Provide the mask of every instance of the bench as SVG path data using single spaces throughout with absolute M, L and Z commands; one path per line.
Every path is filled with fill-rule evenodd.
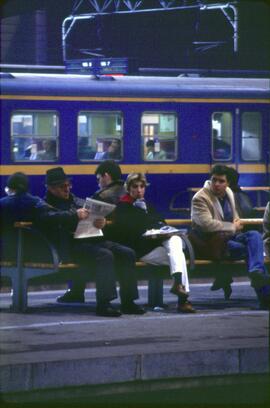
M 62 263 L 55 248 L 46 238 L 42 233 L 33 227 L 32 223 L 22 222 L 14 224 L 18 234 L 18 241 L 16 259 L 15 261 L 1 261 L 1 277 L 6 277 L 10 279 L 13 293 L 12 296 L 12 310 L 19 312 L 24 312 L 27 308 L 27 294 L 28 284 L 34 281 L 49 277 L 50 282 L 57 280 L 57 276 L 63 283 L 74 276 L 74 270 L 79 269 L 79 265 L 72 263 Z M 148 306 L 154 307 L 163 305 L 163 279 L 170 279 L 169 267 L 165 266 L 156 266 L 147 264 L 140 261 L 136 263 L 137 280 L 148 281 Z M 222 261 L 218 263 L 210 260 L 205 260 L 201 259 L 195 260 L 193 249 L 187 237 L 183 234 L 182 237 L 186 244 L 188 259 L 189 271 L 193 272 L 195 269 L 227 267 L 229 265 L 237 268 L 245 266 L 245 261 Z M 34 239 L 39 241 L 39 245 L 45 248 L 46 255 L 46 262 L 23 262 L 24 250 L 24 241 L 26 233 L 33 234 Z M 191 219 L 166 219 L 168 224 L 176 226 L 187 226 L 191 224 Z M 252 220 L 252 222 L 262 223 L 262 219 Z M 270 260 L 266 258 L 266 263 L 270 264 Z M 87 276 L 87 280 L 91 280 L 91 276 Z
M 24 312 L 27 308 L 27 291 L 29 283 L 39 282 L 43 282 L 49 279 L 50 282 L 54 281 L 54 283 L 58 281 L 65 282 L 69 279 L 74 278 L 74 272 L 80 269 L 79 265 L 75 263 L 62 263 L 56 249 L 39 230 L 34 227 L 31 222 L 17 222 L 14 226 L 18 235 L 16 259 L 13 261 L 0 261 L 1 272 L 1 276 L 11 280 L 12 294 L 12 310 L 19 312 Z M 157 266 L 146 264 L 143 262 L 136 262 L 137 279 L 140 280 L 148 281 L 148 304 L 152 307 L 163 305 L 163 279 L 171 277 L 167 266 Z M 35 262 L 24 261 L 24 250 L 26 235 L 31 236 L 32 242 L 42 248 L 43 256 L 43 260 Z M 183 234 L 183 239 L 186 243 L 186 247 L 189 254 L 189 260 L 190 268 L 194 269 L 194 255 L 192 247 L 188 239 Z M 87 275 L 87 281 L 94 281 L 94 277 Z

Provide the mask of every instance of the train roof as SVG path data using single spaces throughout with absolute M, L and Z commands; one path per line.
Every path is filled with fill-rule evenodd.
M 222 97 L 243 98 L 247 97 L 262 98 L 270 98 L 270 79 L 266 78 L 225 78 L 213 77 L 209 78 L 203 77 L 165 77 L 121 76 L 105 76 L 56 74 L 10 73 L 12 74 L 4 74 L 1 78 L 1 93 L 4 95 L 20 95 L 87 96 L 130 97 L 142 97 L 177 98 L 186 97 L 190 98 L 194 97 L 199 98 L 209 97 L 218 98 Z

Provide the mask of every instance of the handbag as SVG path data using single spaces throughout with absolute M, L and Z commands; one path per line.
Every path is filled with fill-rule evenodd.
M 206 233 L 203 237 L 198 234 L 196 230 L 192 230 L 188 233 L 188 237 L 193 247 L 195 254 L 195 258 L 208 259 L 217 261 L 225 258 L 226 256 L 227 243 L 230 237 L 230 233 L 219 231 L 221 232 Z

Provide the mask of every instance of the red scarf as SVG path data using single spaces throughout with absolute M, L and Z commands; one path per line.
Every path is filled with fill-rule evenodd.
M 136 200 L 129 195 L 130 194 L 126 194 L 120 198 L 120 202 L 126 202 L 124 203 L 134 204 L 132 203 Z

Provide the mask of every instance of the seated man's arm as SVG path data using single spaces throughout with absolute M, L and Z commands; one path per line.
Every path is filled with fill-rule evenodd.
M 199 227 L 202 231 L 207 232 L 215 232 L 222 231 L 231 232 L 233 235 L 236 231 L 235 223 L 227 222 L 223 221 L 215 218 L 214 210 L 209 204 L 206 199 L 194 197 L 192 201 L 191 216 L 192 222 Z

